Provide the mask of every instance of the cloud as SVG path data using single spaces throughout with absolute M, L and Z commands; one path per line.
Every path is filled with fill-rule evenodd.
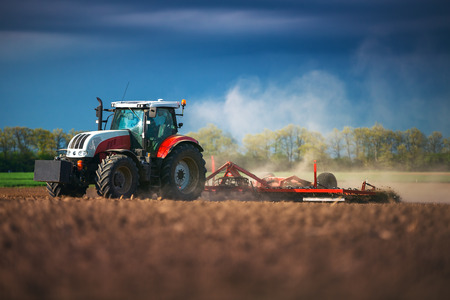
M 66 1 L 43 0 L 39 2 L 28 0 L 18 2 L 10 1 L 0 9 L 0 31 L 29 33 L 33 32 L 43 35 L 45 41 L 58 35 L 62 35 L 59 40 L 63 45 L 68 42 L 83 47 L 80 37 L 103 40 L 107 37 L 117 44 L 125 44 L 134 49 L 158 50 L 194 48 L 193 52 L 219 51 L 231 45 L 241 49 L 251 48 L 261 52 L 271 51 L 297 53 L 306 51 L 334 53 L 351 49 L 362 39 L 369 34 L 392 35 L 414 35 L 418 32 L 430 31 L 449 30 L 448 14 L 444 8 L 436 10 L 434 2 L 425 9 L 420 10 L 422 3 L 415 1 L 408 1 L 408 5 L 394 1 L 369 1 L 363 4 L 350 0 L 326 1 L 303 1 L 299 3 L 288 1 L 254 3 L 250 1 L 234 1 L 223 3 L 204 1 L 188 3 L 181 1 L 158 3 L 151 1 L 102 1 L 98 2 L 74 0 Z M 38 45 L 32 44 L 27 48 L 41 51 Z M 21 42 L 19 36 L 16 41 L 8 41 L 13 44 Z M 5 50 L 10 54 L 15 51 Z M 194 47 L 200 44 L 199 49 Z
M 197 33 L 220 34 L 246 34 L 250 33 L 255 34 L 261 33 L 263 34 L 280 32 L 285 30 L 300 29 L 313 26 L 316 22 L 314 18 L 305 16 L 254 9 L 250 10 L 234 9 L 221 9 L 193 8 L 183 9 L 179 9 L 142 11 L 140 12 L 132 12 L 109 16 L 105 20 L 113 25 L 130 26 L 140 28 L 150 28 L 168 29 L 174 31 Z
M 3 47 L 0 47 L 0 60 L 9 61 L 31 58 L 32 59 L 44 57 L 52 57 L 66 55 L 72 53 L 79 55 L 81 51 L 90 51 L 100 49 L 123 48 L 123 45 L 110 39 L 72 33 L 37 32 L 31 31 L 0 31 L 0 43 Z
M 0 57 L 4 60 L 9 60 L 21 57 L 34 56 L 39 53 L 45 53 L 49 51 L 53 51 L 68 47 L 78 42 L 76 38 L 61 34 L 34 32 L 15 32 L 12 31 L 8 32 L 0 32 L 0 42 L 2 46 L 0 49 Z
M 212 122 L 230 133 L 240 141 L 248 133 L 254 134 L 262 131 L 266 128 L 272 130 L 279 129 L 291 123 L 299 125 L 312 131 L 329 132 L 335 127 L 341 127 L 347 125 L 349 112 L 352 108 L 346 96 L 345 86 L 343 82 L 333 75 L 325 71 L 313 70 L 301 76 L 292 78 L 288 83 L 270 82 L 262 84 L 260 79 L 256 77 L 239 79 L 227 92 L 221 101 L 217 102 L 207 99 L 193 104 L 192 111 L 195 111 L 195 116 L 190 118 L 189 122 L 193 122 L 192 126 L 200 128 Z

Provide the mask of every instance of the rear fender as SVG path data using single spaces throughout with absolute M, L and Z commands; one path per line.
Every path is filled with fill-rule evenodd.
M 162 142 L 159 148 L 157 153 L 157 157 L 163 159 L 171 152 L 174 147 L 181 143 L 189 143 L 193 145 L 198 148 L 200 152 L 203 152 L 203 149 L 199 144 L 197 140 L 191 137 L 179 135 L 174 135 L 170 136 Z

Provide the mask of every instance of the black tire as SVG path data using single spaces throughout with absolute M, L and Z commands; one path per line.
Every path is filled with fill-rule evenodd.
M 86 194 L 87 186 L 78 186 L 70 184 L 63 184 L 59 183 L 47 182 L 47 186 L 46 187 L 48 192 L 50 196 L 54 198 L 55 197 L 67 196 L 74 197 L 81 197 Z
M 98 195 L 105 197 L 118 198 L 122 196 L 128 198 L 136 192 L 138 186 L 139 178 L 138 170 L 133 160 L 129 157 L 125 155 L 121 155 L 112 155 L 105 158 L 100 164 L 96 172 L 96 187 Z
M 206 169 L 205 166 L 205 162 L 201 153 L 198 148 L 191 144 L 184 143 L 179 145 L 164 159 L 161 170 L 161 195 L 163 198 L 179 200 L 194 200 L 198 198 L 204 190 Z
M 326 188 L 328 189 L 337 188 L 337 181 L 335 176 L 331 173 L 322 173 L 318 175 L 317 179 L 319 188 Z

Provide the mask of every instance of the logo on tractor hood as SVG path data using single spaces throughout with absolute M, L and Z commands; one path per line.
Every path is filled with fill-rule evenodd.
M 66 156 L 71 158 L 94 157 L 97 153 L 105 151 L 111 149 L 130 149 L 130 136 L 128 130 L 104 130 L 100 131 L 95 131 L 91 132 L 81 133 L 73 137 L 69 144 L 67 151 Z

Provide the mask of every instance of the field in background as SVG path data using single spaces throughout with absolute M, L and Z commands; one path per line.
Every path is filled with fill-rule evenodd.
M 43 186 L 46 184 L 45 183 L 33 181 L 33 176 L 34 176 L 32 172 L 19 172 L 1 173 L 0 171 L 0 187 L 26 187 L 39 186 Z

